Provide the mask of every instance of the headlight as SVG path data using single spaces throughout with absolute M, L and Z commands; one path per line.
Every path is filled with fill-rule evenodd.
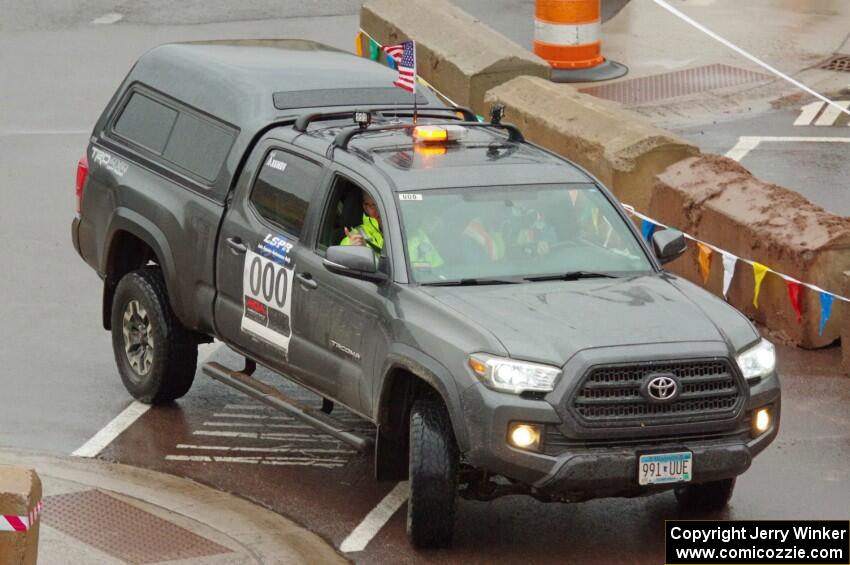
M 771 343 L 763 338 L 759 343 L 747 350 L 737 356 L 737 363 L 744 376 L 748 380 L 754 380 L 766 376 L 775 370 L 776 361 L 775 346 Z
M 553 390 L 558 377 L 561 372 L 559 368 L 540 364 L 519 361 L 482 354 L 474 354 L 469 357 L 468 363 L 473 372 L 482 379 L 485 385 L 496 390 L 518 394 L 524 391 L 534 391 L 549 392 Z

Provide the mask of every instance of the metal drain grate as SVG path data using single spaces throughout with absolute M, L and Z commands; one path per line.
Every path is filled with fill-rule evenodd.
M 835 55 L 816 68 L 820 69 L 841 72 L 850 72 L 850 55 Z
M 608 84 L 581 89 L 582 92 L 602 98 L 616 101 L 627 106 L 645 103 L 728 87 L 769 80 L 773 78 L 769 75 L 721 64 L 715 64 L 673 72 L 626 80 Z
M 142 564 L 211 556 L 231 552 L 231 550 L 129 504 L 96 490 L 89 490 L 46 497 L 43 518 L 45 524 L 119 559 L 132 564 Z

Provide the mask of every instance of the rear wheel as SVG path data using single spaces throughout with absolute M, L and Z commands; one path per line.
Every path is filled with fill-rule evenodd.
M 132 396 L 142 402 L 152 404 L 167 403 L 185 395 L 190 388 L 194 378 L 197 362 L 197 345 L 191 333 L 179 323 L 170 306 L 164 281 L 159 270 L 146 268 L 129 273 L 121 279 L 117 286 L 112 307 L 112 334 L 113 348 L 121 379 Z
M 704 483 L 694 484 L 676 488 L 674 493 L 679 504 L 683 509 L 693 511 L 714 512 L 724 509 L 732 497 L 736 480 L 732 478 Z
M 412 407 L 410 419 L 409 470 L 410 493 L 408 502 L 407 533 L 415 548 L 447 547 L 451 544 L 458 484 L 458 466 L 459 456 L 448 412 L 442 401 L 436 397 L 425 397 L 417 400 Z

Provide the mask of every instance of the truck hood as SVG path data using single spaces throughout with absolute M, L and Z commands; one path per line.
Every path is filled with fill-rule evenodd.
M 693 341 L 723 341 L 724 337 L 710 318 L 699 306 L 662 275 L 643 275 L 635 277 L 614 279 L 595 279 L 465 287 L 422 287 L 428 294 L 494 334 L 513 358 L 552 363 L 560 366 L 577 352 L 588 348 Z

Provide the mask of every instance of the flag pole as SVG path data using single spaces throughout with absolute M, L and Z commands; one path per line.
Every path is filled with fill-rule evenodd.
M 411 40 L 413 48 L 413 91 L 412 89 L 414 110 L 413 115 L 413 125 L 416 126 L 417 120 L 417 112 L 418 108 L 416 91 L 417 85 L 417 77 L 418 71 L 416 57 L 416 45 L 415 41 Z

